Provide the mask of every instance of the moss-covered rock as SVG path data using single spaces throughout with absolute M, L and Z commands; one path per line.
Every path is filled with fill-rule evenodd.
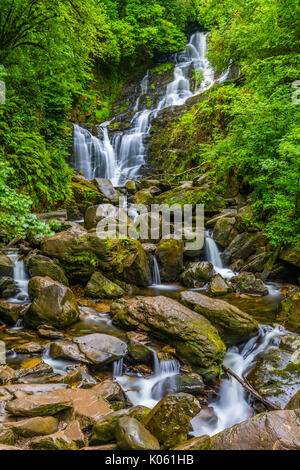
M 61 266 L 55 262 L 51 259 L 41 255 L 31 254 L 26 257 L 25 263 L 31 277 L 39 276 L 44 277 L 49 277 L 54 280 L 67 286 L 69 285 L 68 280 Z
M 213 264 L 206 261 L 201 261 L 199 262 L 195 262 L 189 263 L 187 267 L 180 277 L 181 283 L 187 287 L 200 287 L 211 278 L 213 271 Z
M 161 240 L 156 249 L 155 254 L 159 265 L 161 280 L 169 282 L 177 280 L 179 276 L 183 269 L 183 259 L 184 245 L 182 241 L 183 240 L 166 239 Z
M 76 219 L 83 215 L 88 207 L 105 202 L 107 200 L 104 196 L 99 190 L 95 183 L 88 180 L 83 177 L 77 176 L 73 176 L 71 183 L 71 188 L 73 195 L 72 200 L 68 203 L 67 210 L 68 208 L 69 217 Z
M 288 297 L 282 301 L 280 307 L 280 311 L 278 319 L 287 329 L 300 334 L 300 288 L 298 292 L 294 293 L 292 296 Z
M 92 276 L 90 280 L 85 289 L 85 294 L 89 297 L 103 299 L 115 299 L 120 297 L 124 295 L 125 291 L 119 286 L 108 279 L 99 272 L 95 272 Z
M 159 450 L 160 446 L 158 441 L 140 422 L 133 418 L 127 417 L 123 417 L 118 420 L 116 431 L 116 436 L 118 447 L 122 450 Z
M 208 290 L 209 295 L 214 297 L 219 296 L 225 295 L 229 293 L 233 290 L 230 284 L 219 274 L 216 274 L 212 279 L 209 285 Z
M 12 277 L 13 276 L 14 264 L 9 257 L 5 254 L 1 252 L 0 253 L 0 277 L 4 276 L 8 277 Z
M 177 204 L 181 205 L 190 204 L 194 205 L 199 204 L 204 204 L 205 213 L 212 214 L 220 212 L 226 205 L 226 204 L 222 197 L 219 196 L 212 193 L 212 191 L 205 188 L 187 188 L 177 187 L 169 191 L 163 193 L 157 197 L 155 202 L 159 204 L 163 204 L 162 203 L 170 205 Z
M 213 237 L 216 242 L 223 247 L 227 247 L 234 237 L 236 232 L 235 233 L 234 227 L 236 223 L 236 219 L 233 217 L 221 217 L 216 223 L 214 227 L 213 233 Z
M 250 316 L 236 307 L 222 300 L 210 298 L 197 292 L 189 291 L 185 291 L 180 294 L 181 300 L 185 305 L 206 318 L 216 327 L 223 340 L 228 344 L 237 344 L 247 340 L 258 333 L 258 323 Z
M 267 287 L 261 279 L 256 278 L 253 273 L 243 272 L 236 276 L 231 279 L 231 283 L 238 292 L 253 295 L 259 296 L 263 296 L 268 295 L 269 291 Z
M 4 302 L 0 302 L 0 321 L 6 324 L 11 325 L 15 325 L 16 321 L 19 319 L 22 314 L 24 310 L 24 306 L 22 305 L 11 302 L 3 301 Z
M 191 395 L 182 393 L 167 396 L 161 400 L 147 416 L 143 423 L 148 430 L 157 438 L 163 448 L 166 449 L 173 447 L 186 440 L 188 431 L 189 431 L 191 419 L 200 411 L 200 404 L 196 398 Z
M 160 296 L 156 297 L 145 297 L 139 300 L 126 301 L 124 300 L 114 302 L 111 307 L 111 313 L 113 316 L 113 323 L 130 330 L 143 330 L 175 347 L 179 355 L 188 361 L 196 371 L 208 377 L 212 377 L 218 375 L 225 353 L 226 349 L 216 330 L 207 319 L 169 298 Z
M 281 260 L 299 268 L 300 268 L 300 248 L 299 244 L 297 245 L 288 245 L 283 247 L 280 252 L 279 257 Z

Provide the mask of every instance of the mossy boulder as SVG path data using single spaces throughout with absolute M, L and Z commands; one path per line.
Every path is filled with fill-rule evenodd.
M 256 278 L 253 273 L 242 272 L 238 275 L 231 278 L 231 283 L 235 290 L 242 293 L 259 296 L 263 296 L 268 295 L 269 291 L 267 287 L 261 279 Z
M 251 316 L 225 301 L 210 298 L 197 292 L 189 291 L 185 291 L 180 294 L 181 301 L 188 307 L 209 320 L 217 329 L 224 342 L 230 345 L 240 343 L 249 339 L 258 333 L 258 323 Z
M 134 194 L 134 203 L 136 204 L 140 204 L 148 206 L 154 203 L 154 199 L 153 192 L 151 188 L 146 188 L 148 189 L 143 189 Z
M 155 297 L 145 297 L 139 300 L 134 300 L 128 301 L 122 300 L 114 302 L 111 307 L 111 313 L 113 316 L 113 323 L 129 330 L 142 330 L 150 333 L 155 337 L 166 342 L 176 348 L 177 353 L 189 362 L 194 369 L 202 375 L 209 377 L 213 377 L 218 375 L 225 354 L 226 348 L 216 330 L 207 319 L 189 309 L 172 299 L 161 296 Z
M 8 277 L 12 277 L 13 276 L 14 264 L 9 257 L 5 254 L 1 252 L 0 253 L 0 277 L 4 276 Z
M 280 260 L 281 260 L 294 266 L 298 268 L 300 268 L 300 244 L 296 245 L 288 245 L 283 247 L 280 252 L 279 256 Z
M 73 176 L 71 183 L 71 188 L 73 195 L 72 200 L 69 202 L 67 207 L 70 218 L 76 219 L 83 215 L 88 207 L 105 202 L 106 199 L 99 189 L 95 183 L 90 181 L 83 177 L 77 176 Z
M 22 314 L 24 310 L 24 305 L 17 304 L 13 302 L 1 301 L 0 304 L 0 321 L 6 324 L 11 325 L 15 325 L 16 321 L 19 319 Z
M 211 193 L 213 192 L 207 188 L 179 187 L 175 188 L 163 193 L 157 197 L 155 202 L 158 204 L 162 204 L 162 203 L 170 205 L 177 204 L 181 205 L 190 204 L 194 205 L 199 204 L 203 204 L 204 206 L 205 213 L 210 214 L 214 214 L 219 212 L 226 207 L 226 203 L 222 197 Z
M 67 286 L 69 285 L 68 280 L 61 266 L 51 259 L 47 257 L 42 255 L 31 254 L 26 257 L 25 264 L 31 277 L 39 276 L 44 277 L 49 277 L 54 280 Z
M 288 297 L 281 302 L 279 315 L 278 320 L 289 330 L 300 334 L 300 288 L 298 292 L 294 293 L 292 296 Z
M 0 444 L 7 445 L 14 445 L 17 439 L 17 437 L 13 430 L 5 427 L 4 426 L 0 424 Z
M 233 290 L 230 284 L 219 274 L 218 274 L 214 276 L 210 282 L 208 289 L 208 294 L 213 297 L 225 295 L 229 293 Z
M 129 341 L 128 348 L 128 354 L 135 362 L 143 364 L 153 364 L 153 350 L 144 343 L 146 334 L 144 336 L 142 333 L 130 332 L 127 335 Z
M 184 393 L 179 393 L 177 394 L 169 395 L 162 399 L 147 416 L 143 422 L 144 426 L 156 437 L 163 448 L 166 449 L 173 447 L 186 440 L 188 432 L 190 428 L 190 421 L 201 409 L 200 404 L 194 396 Z
M 240 259 L 246 259 L 256 251 L 258 247 L 264 246 L 267 242 L 266 238 L 261 232 L 255 233 L 242 232 L 238 234 L 232 241 L 225 251 L 225 255 L 226 261 L 234 261 Z
M 300 409 L 300 388 L 296 393 L 291 399 L 286 406 L 285 409 L 293 410 Z
M 6 427 L 10 429 L 19 437 L 29 438 L 37 436 L 43 436 L 51 434 L 56 432 L 58 427 L 58 419 L 49 415 L 44 417 L 35 417 L 15 422 L 10 422 L 6 424 Z
M 141 451 L 146 450 L 159 450 L 160 448 L 158 440 L 138 421 L 136 419 L 128 417 L 123 417 L 118 420 L 116 431 L 116 439 L 120 450 L 137 450 Z
M 189 263 L 187 267 L 180 277 L 181 283 L 187 287 L 200 287 L 210 279 L 213 273 L 213 267 L 212 263 L 205 261 L 201 261 L 199 262 L 195 262 Z
M 99 272 L 95 272 L 92 276 L 90 280 L 85 289 L 85 294 L 89 297 L 103 299 L 115 299 L 120 297 L 124 295 L 125 291 L 119 286 L 108 279 Z
M 27 327 L 35 329 L 42 324 L 48 324 L 57 328 L 65 328 L 76 322 L 79 318 L 79 311 L 76 299 L 72 291 L 62 284 L 56 283 L 43 288 L 37 297 L 33 301 L 30 307 L 27 311 L 24 317 L 24 320 Z
M 261 353 L 257 358 L 257 362 L 247 375 L 247 379 L 256 390 L 270 401 L 281 408 L 284 408 L 290 400 L 300 388 L 300 337 L 295 334 L 290 334 L 286 333 L 278 337 L 276 342 L 271 345 L 266 352 Z
M 166 239 L 161 240 L 156 249 L 155 254 L 159 265 L 161 280 L 169 282 L 172 281 L 176 281 L 183 269 L 183 259 L 184 245 L 182 241 L 183 240 Z
M 236 232 L 235 233 L 234 227 L 236 223 L 236 219 L 233 217 L 221 217 L 216 223 L 214 227 L 213 233 L 213 237 L 216 242 L 223 247 L 227 247 L 234 237 Z

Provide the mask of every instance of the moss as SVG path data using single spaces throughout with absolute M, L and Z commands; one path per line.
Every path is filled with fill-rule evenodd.
M 173 70 L 174 66 L 174 63 L 172 62 L 170 63 L 162 64 L 151 69 L 150 71 L 151 75 L 161 75 L 171 70 Z

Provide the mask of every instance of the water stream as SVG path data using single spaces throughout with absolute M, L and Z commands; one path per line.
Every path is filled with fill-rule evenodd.
M 209 231 L 205 231 L 205 246 L 206 258 L 209 262 L 213 264 L 215 272 L 223 277 L 223 278 L 228 279 L 232 278 L 235 274 L 232 270 L 223 266 L 222 258 L 216 243 L 213 238 Z
M 146 152 L 145 141 L 150 132 L 152 121 L 160 111 L 168 107 L 183 105 L 188 99 L 209 89 L 214 83 L 226 81 L 229 71 L 224 72 L 216 81 L 214 71 L 206 56 L 208 48 L 208 33 L 195 32 L 191 37 L 186 50 L 175 54 L 175 64 L 173 80 L 167 85 L 165 93 L 155 109 L 149 109 L 146 104 L 140 109 L 141 98 L 148 93 L 150 72 L 148 71 L 141 81 L 140 86 L 140 93 L 133 108 L 134 114 L 131 120 L 129 129 L 123 132 L 116 133 L 110 139 L 108 125 L 113 121 L 105 122 L 98 126 L 100 136 L 96 137 L 86 130 L 74 123 L 74 144 L 73 167 L 77 170 L 81 170 L 88 179 L 99 177 L 110 179 L 115 186 L 123 186 L 127 180 L 138 176 L 141 168 L 146 162 Z M 192 90 L 191 70 L 197 74 L 201 74 L 201 83 Z
M 9 299 L 10 302 L 21 303 L 27 301 L 29 297 L 28 292 L 28 286 L 29 278 L 26 272 L 24 260 L 20 257 L 20 253 L 16 250 L 12 250 L 5 253 L 11 260 L 14 264 L 13 275 L 13 279 L 16 285 L 18 286 L 19 290 L 18 294 L 13 298 Z

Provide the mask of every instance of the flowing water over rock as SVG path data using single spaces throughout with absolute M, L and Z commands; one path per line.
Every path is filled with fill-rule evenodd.
M 214 71 L 206 56 L 208 48 L 208 33 L 195 32 L 191 38 L 186 50 L 175 55 L 175 64 L 173 81 L 167 85 L 165 93 L 155 109 L 149 109 L 146 104 L 140 111 L 141 98 L 147 94 L 149 79 L 149 70 L 140 82 L 140 93 L 133 109 L 134 114 L 131 120 L 129 129 L 123 132 L 114 134 L 113 138 L 109 137 L 108 125 L 113 121 L 105 122 L 98 126 L 100 136 L 96 137 L 86 130 L 74 123 L 74 146 L 73 167 L 77 170 L 81 170 L 88 179 L 99 177 L 110 179 L 115 186 L 123 186 L 127 180 L 138 176 L 141 168 L 146 162 L 146 152 L 145 141 L 150 134 L 152 120 L 164 109 L 171 106 L 179 106 L 184 104 L 188 99 L 209 89 L 214 83 L 226 80 L 229 72 L 225 72 L 216 81 Z M 196 89 L 192 89 L 191 70 L 201 76 L 201 83 Z
M 214 270 L 224 278 L 229 279 L 234 276 L 234 272 L 228 268 L 224 268 L 222 260 L 221 255 L 217 246 L 217 245 L 209 231 L 205 231 L 205 249 L 207 261 L 211 262 L 214 266 Z
M 11 302 L 21 303 L 28 300 L 29 296 L 28 295 L 28 284 L 29 280 L 28 276 L 26 272 L 24 260 L 20 258 L 20 254 L 17 250 L 13 250 L 6 253 L 11 260 L 14 264 L 13 277 L 14 281 L 19 289 L 19 293 L 13 298 L 8 300 Z
M 161 285 L 161 280 L 159 267 L 157 259 L 155 255 L 153 257 L 153 272 L 152 276 L 153 286 L 157 286 Z

